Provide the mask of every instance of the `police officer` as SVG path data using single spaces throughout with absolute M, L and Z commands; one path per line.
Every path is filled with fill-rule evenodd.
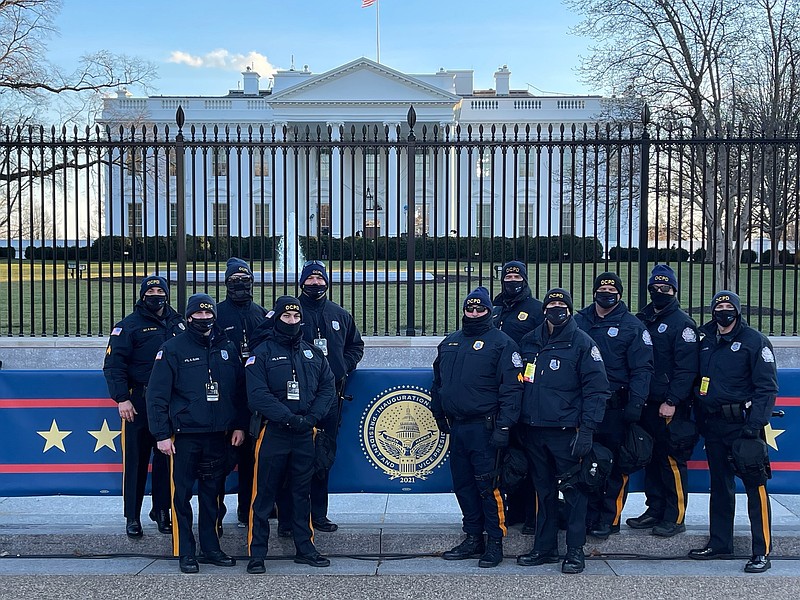
M 235 565 L 235 560 L 221 550 L 216 525 L 218 492 L 226 474 L 228 447 L 242 445 L 247 416 L 243 402 L 245 398 L 244 369 L 238 358 L 238 349 L 216 326 L 216 304 L 206 294 L 195 294 L 188 299 L 186 311 L 187 333 L 166 341 L 156 355 L 147 391 L 149 426 L 160 451 L 171 458 L 174 524 L 173 529 L 173 553 L 180 557 L 179 566 L 183 573 L 196 573 L 199 569 L 198 562 L 228 567 Z M 192 530 L 192 509 L 190 503 L 195 482 L 198 486 L 198 527 L 201 552 L 198 556 Z
M 778 392 L 776 363 L 770 341 L 761 333 L 747 324 L 742 314 L 740 299 L 734 292 L 723 290 L 714 295 L 711 304 L 711 321 L 700 327 L 700 381 L 696 391 L 698 425 L 704 438 L 710 474 L 710 538 L 705 548 L 690 550 L 689 557 L 697 559 L 719 558 L 733 553 L 735 494 L 734 472 L 731 463 L 732 448 L 737 438 L 765 438 L 764 428 L 768 424 Z M 771 507 L 765 484 L 755 485 L 743 479 L 747 496 L 752 539 L 752 556 L 743 569 L 749 573 L 762 573 L 771 567 L 769 556 L 772 547 L 771 532 Z
M 523 444 L 532 472 L 538 503 L 534 549 L 516 559 L 521 566 L 535 566 L 559 561 L 557 537 L 558 531 L 558 500 L 557 477 L 572 470 L 591 449 L 594 435 L 603 418 L 609 387 L 600 351 L 589 336 L 578 328 L 572 316 L 573 306 L 571 296 L 566 290 L 556 288 L 549 291 L 544 299 L 545 322 L 522 339 L 521 352 L 524 364 L 524 389 L 520 421 Z M 563 490 L 567 509 L 567 550 L 561 572 L 571 574 L 583 572 L 585 566 L 584 547 L 586 536 L 587 495 L 575 485 Z
M 653 342 L 654 364 L 655 371 L 650 384 L 650 392 L 642 414 L 642 425 L 655 439 L 650 463 L 645 468 L 645 490 L 647 510 L 638 517 L 626 519 L 626 524 L 633 529 L 651 529 L 654 536 L 671 537 L 685 531 L 684 519 L 688 497 L 687 484 L 687 464 L 684 456 L 676 456 L 670 447 L 670 426 L 689 419 L 694 382 L 697 376 L 699 348 L 696 325 L 693 319 L 681 309 L 677 298 L 678 284 L 674 271 L 668 265 L 658 264 L 653 268 L 648 284 L 651 301 L 637 316 L 645 325 Z
M 629 311 L 622 300 L 623 285 L 616 273 L 606 272 L 596 276 L 593 287 L 594 302 L 577 313 L 575 317 L 578 326 L 590 336 L 601 351 L 611 392 L 603 420 L 597 432 L 597 441 L 614 453 L 614 467 L 607 480 L 605 492 L 589 499 L 587 522 L 588 534 L 601 539 L 606 539 L 613 533 L 618 533 L 621 514 L 627 495 L 628 476 L 620 471 L 618 464 L 619 450 L 624 441 L 628 423 L 638 422 L 650 389 L 650 381 L 654 368 L 651 336 L 642 323 Z
M 296 549 L 295 562 L 317 567 L 328 567 L 331 561 L 319 554 L 313 543 L 313 531 L 309 524 L 311 516 L 309 489 L 313 473 L 314 450 L 313 429 L 330 411 L 336 397 L 334 375 L 320 348 L 305 341 L 301 329 L 303 310 L 298 299 L 288 296 L 279 297 L 269 318 L 258 327 L 253 337 L 256 353 L 245 361 L 249 408 L 261 417 L 256 446 L 256 467 L 248 542 L 249 561 L 246 572 L 254 574 L 264 573 L 270 527 L 268 517 L 279 489 L 288 477 L 293 505 L 292 530 Z
M 267 311 L 262 307 L 253 301 L 253 274 L 248 264 L 240 258 L 232 257 L 226 262 L 225 283 L 227 291 L 226 299 L 217 305 L 217 325 L 239 350 L 239 355 L 243 363 L 251 354 L 251 338 L 256 326 L 264 320 Z M 238 463 L 238 499 L 237 514 L 239 527 L 246 527 L 249 520 L 249 509 L 251 502 L 254 461 L 253 444 L 252 438 L 246 434 L 245 442 L 240 446 L 231 448 L 234 453 L 231 468 Z M 222 521 L 227 511 L 224 501 L 225 492 L 224 483 L 220 495 L 220 507 L 218 519 L 218 528 L 222 531 Z
M 442 555 L 445 560 L 459 560 L 479 557 L 479 567 L 496 567 L 503 559 L 502 539 L 506 534 L 504 506 L 497 484 L 500 451 L 509 445 L 509 431 L 518 420 L 522 390 L 520 369 L 522 365 L 517 344 L 508 336 L 494 327 L 491 318 L 492 305 L 487 289 L 478 287 L 464 299 L 462 328 L 446 337 L 439 345 L 433 368 L 434 374 L 431 409 L 441 432 L 450 434 L 450 464 L 454 489 L 463 517 L 464 541 Z M 489 538 L 484 542 L 484 530 Z
M 126 518 L 126 534 L 133 539 L 143 535 L 140 517 L 151 453 L 153 453 L 152 468 L 152 509 L 149 514 L 161 533 L 171 533 L 169 473 L 168 459 L 156 447 L 156 442 L 148 428 L 148 414 L 146 409 L 145 392 L 157 351 L 163 343 L 184 330 L 183 318 L 169 304 L 169 289 L 165 279 L 156 275 L 145 278 L 141 283 L 139 299 L 131 314 L 115 325 L 110 336 L 103 369 L 111 398 L 117 403 L 122 422 L 123 492 L 124 514 Z
M 299 300 L 303 310 L 302 334 L 304 340 L 319 348 L 326 357 L 335 376 L 337 400 L 319 424 L 319 428 L 335 441 L 338 431 L 341 414 L 343 393 L 347 375 L 355 369 L 363 356 L 364 343 L 352 317 L 344 308 L 327 298 L 330 283 L 325 266 L 321 261 L 313 260 L 305 263 L 299 278 L 301 292 Z M 311 483 L 311 512 L 314 529 L 325 532 L 335 532 L 339 527 L 327 518 L 329 470 L 322 470 L 315 473 Z M 279 533 L 285 536 L 291 528 L 292 516 L 288 493 L 284 490 L 278 498 Z
M 536 328 L 544 321 L 542 303 L 533 296 L 529 285 L 526 265 L 519 261 L 511 261 L 502 266 L 502 292 L 493 299 L 494 306 L 492 318 L 496 327 L 504 332 L 518 344 L 524 335 Z M 523 534 L 533 535 L 535 531 L 535 495 L 529 475 L 521 484 L 520 488 L 506 497 L 506 512 L 507 524 L 511 525 L 524 520 Z M 518 436 L 512 433 L 511 446 L 518 446 Z

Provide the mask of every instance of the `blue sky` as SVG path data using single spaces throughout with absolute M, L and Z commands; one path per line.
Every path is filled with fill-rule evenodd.
M 156 95 L 222 95 L 237 86 L 243 66 L 252 63 L 263 77 L 270 69 L 289 69 L 292 55 L 297 69 L 307 64 L 314 73 L 321 73 L 362 56 L 376 59 L 375 6 L 362 10 L 360 0 L 185 0 L 66 0 L 55 22 L 61 33 L 49 41 L 49 59 L 68 68 L 84 53 L 102 49 L 143 57 L 156 63 L 160 77 L 154 84 Z M 439 69 L 474 69 L 477 88 L 493 88 L 493 72 L 503 63 L 510 67 L 512 89 L 525 89 L 530 83 L 532 93 L 590 94 L 602 91 L 586 87 L 574 74 L 580 55 L 586 54 L 590 42 L 568 33 L 579 19 L 555 0 L 380 0 L 381 63 L 407 73 L 432 73 Z

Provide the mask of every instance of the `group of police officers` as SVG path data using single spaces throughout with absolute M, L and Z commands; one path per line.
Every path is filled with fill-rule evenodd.
M 330 564 L 313 545 L 313 529 L 331 532 L 338 528 L 327 516 L 328 474 L 334 455 L 346 377 L 363 357 L 363 342 L 350 314 L 328 298 L 329 279 L 323 262 L 307 261 L 299 277 L 300 297 L 280 296 L 270 312 L 253 302 L 253 274 L 247 263 L 235 257 L 228 261 L 225 276 L 227 299 L 218 304 L 206 293 L 190 296 L 183 319 L 170 306 L 167 280 L 158 276 L 144 278 L 134 311 L 112 329 L 103 369 L 111 397 L 117 402 L 123 425 L 123 496 L 127 536 L 137 539 L 143 535 L 140 517 L 151 452 L 153 507 L 149 514 L 162 533 L 173 533 L 173 550 L 183 573 L 198 573 L 200 563 L 232 567 L 236 561 L 220 549 L 226 478 L 237 464 L 239 480 L 238 525 L 248 528 L 249 573 L 264 573 L 271 511 L 278 510 L 281 534 L 294 537 L 296 562 L 322 568 Z M 192 530 L 193 518 L 190 499 L 197 485 L 199 552 Z M 319 440 L 324 438 L 327 460 L 319 460 Z
M 700 328 L 679 306 L 677 277 L 669 265 L 656 265 L 647 284 L 651 300 L 635 317 L 622 300 L 623 284 L 617 273 L 603 272 L 594 279 L 592 304 L 576 312 L 569 291 L 554 287 L 540 301 L 532 296 L 525 264 L 513 260 L 502 267 L 502 292 L 492 301 L 486 288 L 478 287 L 464 299 L 461 328 L 441 341 L 434 364 L 431 408 L 439 430 L 450 435 L 450 465 L 454 489 L 463 517 L 464 541 L 441 555 L 446 560 L 477 558 L 479 567 L 494 567 L 503 560 L 503 538 L 511 521 L 524 521 L 523 533 L 535 535 L 532 551 L 516 557 L 522 567 L 561 562 L 556 536 L 563 519 L 567 546 L 562 573 L 581 573 L 585 567 L 584 546 L 587 535 L 604 540 L 618 532 L 629 483 L 631 446 L 650 436 L 652 452 L 645 466 L 646 511 L 625 524 L 668 538 L 683 532 L 687 500 L 687 461 L 700 433 L 704 438 L 710 473 L 710 539 L 705 547 L 689 551 L 694 559 L 721 558 L 732 554 L 736 475 L 745 483 L 752 536 L 752 555 L 744 571 L 757 574 L 770 568 L 771 515 L 766 483 L 770 473 L 764 434 L 777 397 L 777 371 L 770 340 L 746 323 L 737 294 L 720 290 L 711 301 L 711 320 Z M 327 298 L 330 283 L 323 262 L 307 261 L 299 278 L 300 298 L 282 296 L 269 312 L 252 301 L 253 274 L 245 261 L 229 259 L 225 276 L 227 299 L 218 305 L 208 295 L 196 294 L 188 300 L 184 321 L 169 305 L 167 281 L 157 276 L 145 278 L 135 310 L 112 329 L 104 367 L 111 397 L 117 402 L 123 426 L 123 493 L 127 535 L 142 537 L 140 517 L 149 460 L 153 452 L 151 517 L 162 533 L 171 533 L 182 573 L 198 572 L 198 562 L 232 567 L 236 561 L 220 550 L 226 475 L 238 464 L 239 480 L 238 522 L 248 529 L 249 573 L 264 573 L 271 514 L 277 504 L 278 535 L 295 538 L 295 562 L 322 567 L 330 565 L 313 545 L 313 530 L 337 531 L 327 516 L 328 478 L 340 422 L 345 381 L 363 356 L 363 343 L 350 313 Z M 528 475 L 517 493 L 507 493 L 501 477 L 504 454 L 516 451 L 526 458 Z M 197 482 L 199 553 L 192 532 L 191 493 Z

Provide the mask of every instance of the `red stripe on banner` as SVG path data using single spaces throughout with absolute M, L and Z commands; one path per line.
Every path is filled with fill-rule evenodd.
M 781 462 L 770 461 L 770 466 L 773 471 L 800 471 L 800 461 L 779 461 Z M 707 461 L 701 460 L 696 460 L 694 461 L 688 461 L 687 464 L 688 469 L 693 470 L 708 470 L 708 466 Z
M 776 400 L 776 406 L 800 406 L 800 397 L 778 397 Z
M 104 472 L 118 473 L 122 472 L 122 463 L 115 463 L 111 464 L 0 464 L 0 474 L 21 474 L 52 473 L 106 473 Z
M 13 409 L 14 408 L 112 408 L 117 406 L 116 402 L 109 398 L 33 398 L 29 399 L 0 399 L 0 409 L 5 408 Z

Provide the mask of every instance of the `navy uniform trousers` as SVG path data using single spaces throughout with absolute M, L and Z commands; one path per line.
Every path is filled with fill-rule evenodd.
M 128 519 L 140 519 L 150 460 L 152 453 L 152 474 L 151 478 L 152 504 L 153 511 L 170 510 L 170 485 L 169 458 L 157 449 L 156 440 L 149 431 L 147 414 L 141 412 L 134 417 L 133 423 L 122 420 L 123 490 L 124 516 Z
M 309 493 L 315 453 L 312 431 L 299 433 L 272 422 L 263 426 L 256 443 L 253 494 L 248 535 L 248 554 L 255 559 L 263 559 L 267 553 L 270 530 L 269 517 L 279 491 L 287 480 L 291 490 L 292 516 L 291 526 L 297 553 L 308 554 L 314 551 L 313 532 L 310 521 L 310 506 Z
M 525 425 L 522 433 L 523 445 L 533 477 L 533 483 L 537 496 L 536 535 L 534 542 L 533 551 L 550 552 L 558 552 L 558 518 L 559 508 L 557 482 L 557 477 L 567 472 L 581 461 L 571 455 L 572 442 L 575 436 L 575 428 L 555 428 L 533 427 Z M 570 487 L 564 491 L 567 526 L 566 542 L 568 547 L 582 547 L 586 540 L 586 516 L 588 500 L 586 494 L 575 487 Z
M 619 527 L 621 515 L 628 493 L 628 475 L 621 472 L 618 466 L 619 460 L 619 450 L 624 442 L 627 427 L 622 416 L 623 408 L 607 408 L 603 421 L 593 439 L 613 452 L 614 463 L 606 481 L 604 493 L 590 496 L 589 501 L 586 527 L 604 524 Z
M 449 459 L 454 489 L 463 517 L 463 531 L 468 534 L 482 535 L 485 531 L 490 538 L 500 539 L 506 535 L 504 501 L 496 484 L 498 480 L 495 474 L 498 464 L 498 450 L 490 445 L 492 431 L 485 426 L 485 419 L 476 420 L 456 421 L 451 424 Z
M 654 443 L 651 461 L 644 467 L 645 473 L 644 484 L 647 508 L 646 514 L 667 523 L 681 524 L 684 522 L 688 498 L 688 480 L 687 461 L 673 456 L 669 450 L 669 424 L 672 420 L 659 417 L 658 413 L 661 402 L 648 400 L 643 409 L 641 424 L 645 430 L 653 436 Z M 677 406 L 675 418 L 686 418 L 681 406 Z
M 743 424 L 728 423 L 718 415 L 706 416 L 702 430 L 704 437 L 710 475 L 710 538 L 708 547 L 733 553 L 734 516 L 735 512 L 735 476 L 730 459 L 732 443 L 740 436 Z M 766 485 L 753 487 L 745 485 L 745 490 L 747 497 L 749 518 L 751 529 L 753 555 L 767 555 L 772 551 L 771 528 L 771 507 Z
M 225 432 L 211 433 L 179 433 L 174 436 L 175 453 L 171 458 L 173 493 L 173 551 L 175 556 L 196 556 L 196 543 L 192 530 L 193 516 L 190 502 L 195 481 L 198 486 L 198 531 L 201 550 L 207 553 L 221 550 L 216 525 L 218 507 L 218 490 L 226 474 L 227 452 L 230 445 L 230 434 Z

